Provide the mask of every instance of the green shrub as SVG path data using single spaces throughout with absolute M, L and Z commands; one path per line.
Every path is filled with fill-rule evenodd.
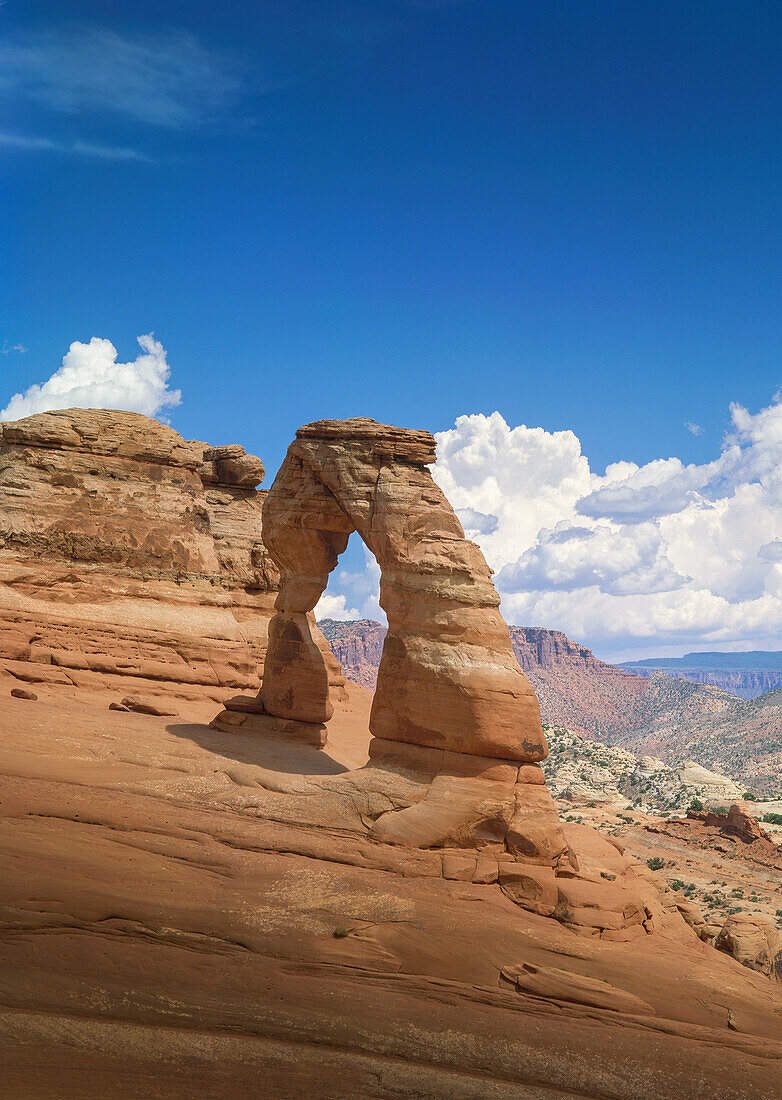
M 697 797 L 693 797 L 689 805 L 689 809 L 695 812 L 700 812 L 704 809 L 703 804 Z
M 762 822 L 777 825 L 782 825 L 782 814 L 774 813 L 767 813 L 763 815 Z
M 649 869 L 655 871 L 661 870 L 665 865 L 664 859 L 658 856 L 649 858 L 646 862 Z

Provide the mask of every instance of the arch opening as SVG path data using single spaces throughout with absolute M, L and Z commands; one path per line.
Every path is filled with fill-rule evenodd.
M 312 636 L 309 618 L 354 530 L 358 533 L 381 567 L 380 603 L 389 621 L 369 727 L 375 738 L 464 753 L 520 761 L 538 761 L 548 754 L 536 697 L 516 662 L 489 569 L 477 545 L 466 539 L 456 514 L 426 468 L 435 458 L 434 439 L 428 432 L 408 431 L 361 420 L 316 422 L 298 431 L 263 506 L 264 540 L 281 573 L 282 581 L 271 626 L 261 697 L 268 714 L 304 722 L 327 722 L 332 714 L 326 663 Z

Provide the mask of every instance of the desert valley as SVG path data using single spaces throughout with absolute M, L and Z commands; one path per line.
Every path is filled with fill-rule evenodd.
M 210 446 L 136 413 L 70 409 L 0 424 L 0 1069 L 4 1095 L 15 1097 L 175 1097 L 212 1096 L 427 1097 L 776 1098 L 782 1081 L 782 693 L 777 687 L 746 699 L 715 685 L 609 665 L 554 629 L 504 625 L 490 571 L 428 471 L 436 453 L 431 435 L 361 420 L 319 421 L 300 429 L 268 491 L 262 461 L 237 444 Z M 388 630 L 374 622 L 315 621 L 313 610 L 353 530 L 378 559 Z

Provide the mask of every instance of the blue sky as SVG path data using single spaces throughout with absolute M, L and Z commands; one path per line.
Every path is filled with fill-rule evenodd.
M 703 470 L 721 456 L 735 401 L 755 415 L 772 407 L 780 381 L 780 9 L 777 3 L 524 2 L 520 0 L 288 0 L 229 4 L 8 1 L 0 7 L 0 199 L 4 213 L 0 275 L 0 404 L 50 378 L 73 341 L 111 340 L 122 363 L 136 361 L 138 336 L 155 332 L 182 403 L 162 411 L 185 437 L 241 442 L 274 472 L 297 426 L 314 418 L 366 415 L 403 425 L 451 431 L 458 417 L 500 415 L 506 425 L 573 433 L 596 478 L 612 463 L 648 464 L 673 457 Z M 543 517 L 562 545 L 578 545 L 579 566 L 558 574 L 551 591 L 570 593 L 571 605 L 508 599 L 507 617 L 546 613 L 608 655 L 689 648 L 702 637 L 718 647 L 775 643 L 782 617 L 753 608 L 719 632 L 717 610 L 682 627 L 653 620 L 615 633 L 574 613 L 591 587 L 617 600 L 616 582 L 584 569 L 583 515 L 577 508 Z M 553 535 L 521 534 L 509 519 L 498 571 L 528 555 L 513 577 L 545 594 Z M 778 598 L 776 550 L 763 551 L 770 560 L 764 577 L 716 592 L 676 559 L 674 573 L 731 604 Z M 685 491 L 710 503 L 729 498 L 693 474 Z M 609 552 L 625 521 L 605 514 Z M 676 584 L 656 556 L 652 584 Z M 761 546 L 752 544 L 735 562 L 741 575 Z M 671 511 L 632 519 L 664 528 Z M 464 510 L 470 492 L 443 472 Z M 633 545 L 652 555 L 649 531 L 635 532 Z M 532 485 L 517 508 L 536 508 Z M 777 529 L 764 533 L 762 547 L 776 545 Z

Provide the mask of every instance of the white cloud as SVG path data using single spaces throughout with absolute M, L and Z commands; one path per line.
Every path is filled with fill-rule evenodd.
M 29 350 L 25 346 L 19 343 L 15 344 L 8 344 L 6 341 L 0 349 L 0 353 L 4 355 L 17 354 L 24 354 Z
M 84 112 L 121 115 L 133 121 L 165 127 L 193 125 L 219 115 L 238 90 L 238 81 L 222 58 L 202 46 L 190 33 L 175 31 L 151 36 L 124 36 L 98 26 L 75 29 L 56 29 L 11 37 L 0 43 L 0 91 L 33 101 L 60 112 L 75 115 Z
M 363 567 L 352 571 L 345 569 L 338 569 L 330 580 L 329 587 L 315 607 L 316 619 L 329 618 L 345 620 L 370 619 L 386 624 L 386 617 L 379 603 L 379 591 L 380 569 L 376 560 L 364 543 L 359 540 L 360 550 L 359 564 L 363 558 Z M 353 539 L 358 540 L 358 536 L 354 534 Z
M 494 569 L 517 560 L 520 550 L 533 545 L 538 531 L 572 515 L 575 502 L 590 490 L 589 462 L 582 454 L 579 440 L 571 430 L 549 433 L 540 428 L 509 427 L 499 412 L 490 415 L 459 416 L 453 429 L 439 433 L 436 438 L 438 459 L 432 470 L 435 479 L 446 494 L 462 520 L 467 535 L 480 543 Z
M 330 619 L 347 621 L 359 619 L 363 617 L 356 608 L 346 608 L 347 599 L 344 594 L 324 592 L 313 611 L 317 620 Z
M 431 472 L 458 512 L 468 536 L 479 543 L 496 575 L 504 615 L 509 622 L 560 629 L 611 660 L 698 648 L 779 648 L 782 641 L 782 397 L 754 415 L 738 404 L 730 407 L 731 425 L 712 461 L 689 465 L 672 456 L 641 465 L 617 460 L 601 474 L 592 471 L 574 432 L 508 426 L 500 414 L 459 416 L 453 428 L 437 435 L 438 459 Z M 366 571 L 336 572 L 334 586 L 343 618 L 376 617 L 378 569 L 368 552 Z
M 601 475 L 591 471 L 574 434 L 508 427 L 500 415 L 459 417 L 453 430 L 440 434 L 434 475 L 462 515 L 491 514 L 498 520 L 490 529 L 476 521 L 465 525 L 497 573 L 504 615 L 512 622 L 560 629 L 606 654 L 654 652 L 671 645 L 779 646 L 782 635 L 782 403 L 777 399 L 755 415 L 739 405 L 731 406 L 731 426 L 717 455 L 709 463 L 685 465 L 675 456 L 646 463 L 616 462 Z
M 110 161 L 133 161 L 141 163 L 152 163 L 152 158 L 132 148 L 117 146 L 108 146 L 80 141 L 68 141 L 56 140 L 45 137 L 4 132 L 0 132 L 0 145 L 25 151 L 63 153 Z
M 685 426 L 690 433 L 695 436 L 702 436 L 704 431 L 703 427 L 696 423 L 688 420 L 687 419 L 684 423 Z
M 14 420 L 39 412 L 70 407 L 120 409 L 154 416 L 163 410 L 178 405 L 181 400 L 181 391 L 168 388 L 170 372 L 164 347 L 150 334 L 138 337 L 142 353 L 131 363 L 117 363 L 117 350 L 109 340 L 93 336 L 88 344 L 73 342 L 60 367 L 45 383 L 30 386 L 25 392 L 15 394 L 0 414 L 0 420 Z

